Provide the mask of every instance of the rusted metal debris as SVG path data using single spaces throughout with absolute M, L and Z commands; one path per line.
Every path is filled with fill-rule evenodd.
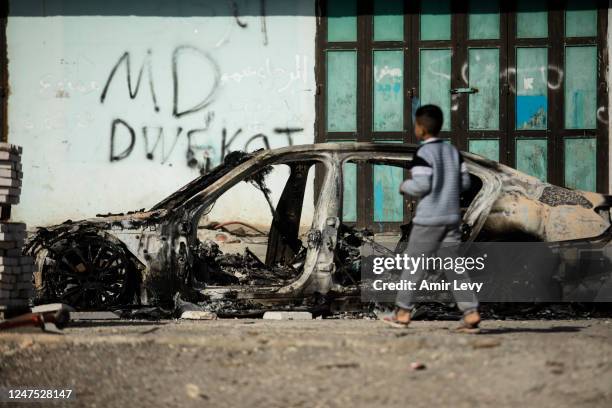
M 27 242 L 26 252 L 36 258 L 35 280 L 37 291 L 36 302 L 64 302 L 81 309 L 138 308 L 155 307 L 167 311 L 175 308 L 175 295 L 219 316 L 261 314 L 266 310 L 324 310 L 341 311 L 360 306 L 359 297 L 360 262 L 364 246 L 380 254 L 390 250 L 374 242 L 369 231 L 350 228 L 339 220 L 342 191 L 340 168 L 346 159 L 356 163 L 385 164 L 409 167 L 417 146 L 362 143 L 343 143 L 296 146 L 252 153 L 235 152 L 228 155 L 223 163 L 209 173 L 194 180 L 147 211 L 109 215 L 42 228 Z M 612 238 L 610 212 L 612 197 L 594 193 L 570 190 L 548 184 L 511 168 L 470 153 L 462 153 L 473 180 L 472 189 L 462 196 L 464 240 L 469 241 L 539 241 L 550 242 L 582 239 L 591 242 L 609 242 Z M 266 196 L 273 218 L 268 235 L 266 258 L 262 260 L 247 248 L 242 254 L 224 254 L 214 240 L 198 240 L 198 220 L 228 188 L 240 181 L 252 183 Z M 326 169 L 317 182 L 318 199 L 311 229 L 305 236 L 298 236 L 300 218 L 308 169 L 317 162 Z M 282 163 L 290 167 L 289 179 L 277 205 L 272 205 L 266 183 L 267 172 L 271 165 Z M 245 236 L 261 233 L 247 224 L 241 233 Z M 206 227 L 215 235 L 224 227 L 225 222 Z M 407 235 L 405 230 L 397 249 L 404 245 Z
M 38 305 L 32 309 L 30 313 L 26 313 L 8 320 L 0 321 L 0 331 L 8 330 L 25 327 L 35 327 L 39 328 L 43 331 L 49 333 L 61 334 L 61 330 L 70 322 L 70 312 L 74 310 L 71 306 L 60 304 Z

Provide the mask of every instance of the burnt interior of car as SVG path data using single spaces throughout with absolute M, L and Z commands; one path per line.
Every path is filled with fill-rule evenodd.
M 194 264 L 194 279 L 210 286 L 246 285 L 271 286 L 284 285 L 298 277 L 303 269 L 306 253 L 303 238 L 310 221 L 314 207 L 312 200 L 304 201 L 316 171 L 323 171 L 323 164 L 313 161 L 297 161 L 285 164 L 266 166 L 255 174 L 242 180 L 224 194 L 232 195 L 232 189 L 244 188 L 246 184 L 253 189 L 252 201 L 243 205 L 253 205 L 256 201 L 260 201 L 259 210 L 268 212 L 268 224 L 253 226 L 248 220 L 250 213 L 240 213 L 237 220 L 227 220 L 227 211 L 223 211 L 223 219 L 216 219 L 209 210 L 204 214 L 205 222 L 199 229 L 199 243 Z M 309 208 L 307 217 L 302 213 L 305 206 Z M 279 178 L 276 173 L 283 173 L 284 177 Z M 216 201 L 215 206 L 219 205 L 220 198 Z

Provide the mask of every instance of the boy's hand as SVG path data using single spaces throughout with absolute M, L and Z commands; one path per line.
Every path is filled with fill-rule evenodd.
M 411 171 L 409 170 L 407 171 L 406 180 L 408 180 L 412 178 Z M 403 184 L 400 184 L 399 189 L 399 193 L 403 195 L 404 194 L 405 194 L 401 189 L 401 185 Z

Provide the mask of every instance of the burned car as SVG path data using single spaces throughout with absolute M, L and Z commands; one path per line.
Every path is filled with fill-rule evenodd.
M 347 164 L 393 166 L 405 170 L 410 168 L 417 146 L 404 144 L 327 143 L 245 153 L 231 152 L 218 167 L 188 184 L 148 210 L 116 215 L 111 214 L 40 229 L 28 240 L 25 251 L 36 258 L 36 302 L 62 302 L 83 309 L 172 304 L 178 295 L 222 315 L 253 314 L 272 308 L 311 309 L 321 307 L 331 309 L 359 304 L 359 261 L 365 245 L 378 252 L 392 252 L 398 243 L 381 243 L 374 233 L 342 220 Z M 473 241 L 608 242 L 612 239 L 610 209 L 612 202 L 610 196 L 558 187 L 491 160 L 464 151 L 463 155 L 472 179 L 471 188 L 461 196 L 464 241 Z M 268 220 L 253 226 L 249 219 Z M 399 225 L 395 237 L 401 241 L 400 234 Z

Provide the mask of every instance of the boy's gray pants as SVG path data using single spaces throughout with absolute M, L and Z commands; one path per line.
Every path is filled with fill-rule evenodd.
M 459 244 L 461 241 L 461 235 L 458 225 L 448 225 L 432 226 L 413 224 L 405 254 L 413 258 L 435 256 L 441 244 Z M 472 291 L 463 291 L 459 293 L 451 291 L 459 309 L 465 313 L 478 308 L 478 301 L 475 295 Z M 396 301 L 396 305 L 403 309 L 412 310 L 414 307 L 414 292 L 409 290 L 398 291 Z M 401 278 L 403 280 L 416 282 L 417 288 L 419 287 L 420 283 L 427 273 L 426 269 L 420 268 L 415 271 L 407 270 L 403 271 Z M 458 274 L 451 270 L 445 270 L 446 279 L 447 283 L 456 280 L 463 282 L 470 282 L 466 272 L 462 274 Z M 441 250 L 437 255 L 443 257 L 457 255 L 449 248 Z

